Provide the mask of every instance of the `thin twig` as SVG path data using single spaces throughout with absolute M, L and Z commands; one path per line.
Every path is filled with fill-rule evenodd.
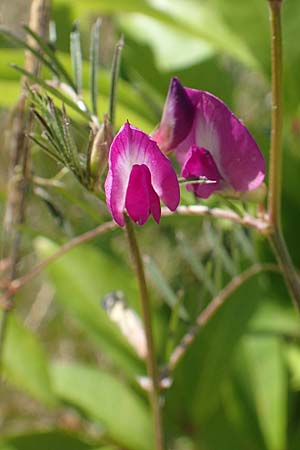
M 8 289 L 15 293 L 28 282 L 30 281 L 52 262 L 76 246 L 89 241 L 98 236 L 118 227 L 114 222 L 108 222 L 95 228 L 76 237 L 61 247 L 59 250 L 36 266 L 29 272 L 20 278 L 12 280 Z M 263 233 L 267 233 L 268 225 L 263 219 L 257 219 L 251 216 L 246 216 L 242 217 L 231 211 L 218 208 L 210 208 L 200 205 L 193 206 L 179 206 L 175 214 L 191 216 L 207 216 L 213 218 L 219 218 L 231 220 L 245 226 L 255 228 Z M 162 208 L 162 216 L 168 216 L 172 214 L 167 208 Z
M 168 366 L 170 372 L 174 370 L 185 354 L 187 350 L 194 341 L 199 331 L 216 313 L 219 309 L 242 284 L 258 273 L 264 271 L 281 272 L 278 266 L 274 264 L 263 263 L 257 263 L 252 266 L 233 278 L 213 299 L 208 305 L 200 314 L 196 320 L 196 322 L 183 337 L 178 345 L 171 354 Z
M 20 255 L 21 234 L 18 226 L 25 222 L 25 215 L 26 195 L 28 180 L 29 152 L 29 145 L 26 133 L 30 132 L 32 121 L 32 116 L 27 114 L 26 108 L 27 88 L 26 89 L 27 79 L 23 77 L 22 81 L 20 97 L 16 107 L 12 130 L 11 151 L 10 176 L 11 183 L 9 189 L 4 221 L 3 236 L 3 241 L 5 244 L 4 254 L 9 256 L 10 260 L 10 270 L 8 276 L 8 281 L 12 281 L 16 276 L 18 263 Z M 32 0 L 30 12 L 30 28 L 40 35 L 45 36 L 47 32 L 49 16 L 48 13 L 48 0 Z M 0 367 L 1 363 L 4 343 L 7 325 L 9 310 L 3 310 L 0 326 Z M 25 68 L 29 73 L 37 74 L 39 70 L 39 63 L 31 53 L 26 52 L 25 63 Z M 11 304 L 13 300 L 13 293 L 8 293 L 6 300 L 6 305 Z
M 160 390 L 157 365 L 152 328 L 151 311 L 143 264 L 131 219 L 126 214 L 125 219 L 125 223 L 130 250 L 135 266 L 139 286 L 141 306 L 147 345 L 147 356 L 146 360 L 147 364 L 148 375 L 152 383 L 151 389 L 149 391 L 150 399 L 153 413 L 155 442 L 155 450 L 164 450 L 164 440 L 163 435 L 161 410 L 159 398 L 160 394 Z
M 202 205 L 193 205 L 185 206 L 183 205 L 178 207 L 176 211 L 173 213 L 166 208 L 162 208 L 162 216 L 168 216 L 174 214 L 188 216 L 208 216 L 213 218 L 229 220 L 247 227 L 256 229 L 258 231 L 263 234 L 268 234 L 269 228 L 269 223 L 265 219 L 261 218 L 256 218 L 252 216 L 248 215 L 241 216 L 231 210 L 227 210 L 219 208 L 210 208 L 206 206 Z
M 89 241 L 100 235 L 104 234 L 109 231 L 117 228 L 117 225 L 112 221 L 105 223 L 74 238 L 63 246 L 59 248 L 59 250 L 48 257 L 35 266 L 32 270 L 21 277 L 12 281 L 9 288 L 14 294 L 23 286 L 30 281 L 51 263 L 56 260 L 75 247 L 79 245 Z

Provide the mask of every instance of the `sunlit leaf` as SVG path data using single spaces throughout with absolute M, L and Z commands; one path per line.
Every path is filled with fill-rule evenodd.
M 153 439 L 151 429 L 151 420 L 144 402 L 135 392 L 112 375 L 98 368 L 74 364 L 70 365 L 58 363 L 53 366 L 53 374 L 55 389 L 58 395 L 63 399 L 78 407 L 90 417 L 104 425 L 107 433 L 115 442 L 129 450 L 153 450 Z

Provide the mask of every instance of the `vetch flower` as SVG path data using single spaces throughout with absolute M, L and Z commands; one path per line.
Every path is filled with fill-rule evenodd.
M 160 150 L 155 141 L 142 131 L 134 127 L 127 122 L 123 126 L 112 142 L 109 155 L 109 169 L 105 184 L 106 201 L 113 218 L 119 226 L 124 226 L 124 212 L 126 211 L 133 221 L 141 225 L 146 222 L 151 213 L 158 224 L 161 216 L 160 198 L 172 212 L 177 208 L 180 196 L 177 176 L 169 160 Z
M 210 93 L 183 87 L 177 78 L 172 78 L 161 122 L 158 129 L 154 133 L 153 137 L 163 151 L 174 150 L 176 156 L 182 167 L 182 177 L 187 178 L 205 177 L 216 182 L 208 184 L 188 184 L 188 189 L 194 192 L 196 196 L 206 198 L 216 191 L 229 191 L 242 192 L 257 189 L 263 181 L 265 174 L 265 164 L 263 156 L 255 141 L 245 126 L 229 109 L 222 101 Z

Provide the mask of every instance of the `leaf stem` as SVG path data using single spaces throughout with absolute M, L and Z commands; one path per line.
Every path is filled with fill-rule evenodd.
M 150 305 L 149 297 L 146 282 L 143 264 L 137 241 L 132 223 L 129 217 L 125 214 L 125 223 L 130 250 L 135 266 L 139 286 L 141 306 L 147 344 L 147 366 L 148 374 L 152 382 L 152 387 L 149 392 L 153 413 L 155 441 L 155 450 L 164 450 L 162 424 L 162 420 L 160 402 L 159 398 L 160 394 L 157 364 L 156 361 L 152 327 Z

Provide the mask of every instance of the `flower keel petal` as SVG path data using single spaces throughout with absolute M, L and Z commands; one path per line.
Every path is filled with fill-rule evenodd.
M 204 148 L 196 147 L 198 146 L 193 145 L 190 149 L 187 155 L 186 161 L 182 169 L 181 175 L 185 178 L 197 178 L 202 176 L 206 178 L 211 181 L 215 181 L 215 183 L 203 184 L 192 184 L 186 186 L 188 190 L 195 193 L 195 195 L 201 198 L 207 198 L 214 192 L 220 189 L 222 182 L 222 178 L 212 157 L 209 151 Z
M 151 184 L 151 175 L 147 165 L 134 165 L 131 172 L 128 185 L 126 196 L 125 206 L 128 214 L 136 224 L 142 225 L 146 222 L 151 212 L 155 220 L 159 223 L 161 212 L 159 198 Z

